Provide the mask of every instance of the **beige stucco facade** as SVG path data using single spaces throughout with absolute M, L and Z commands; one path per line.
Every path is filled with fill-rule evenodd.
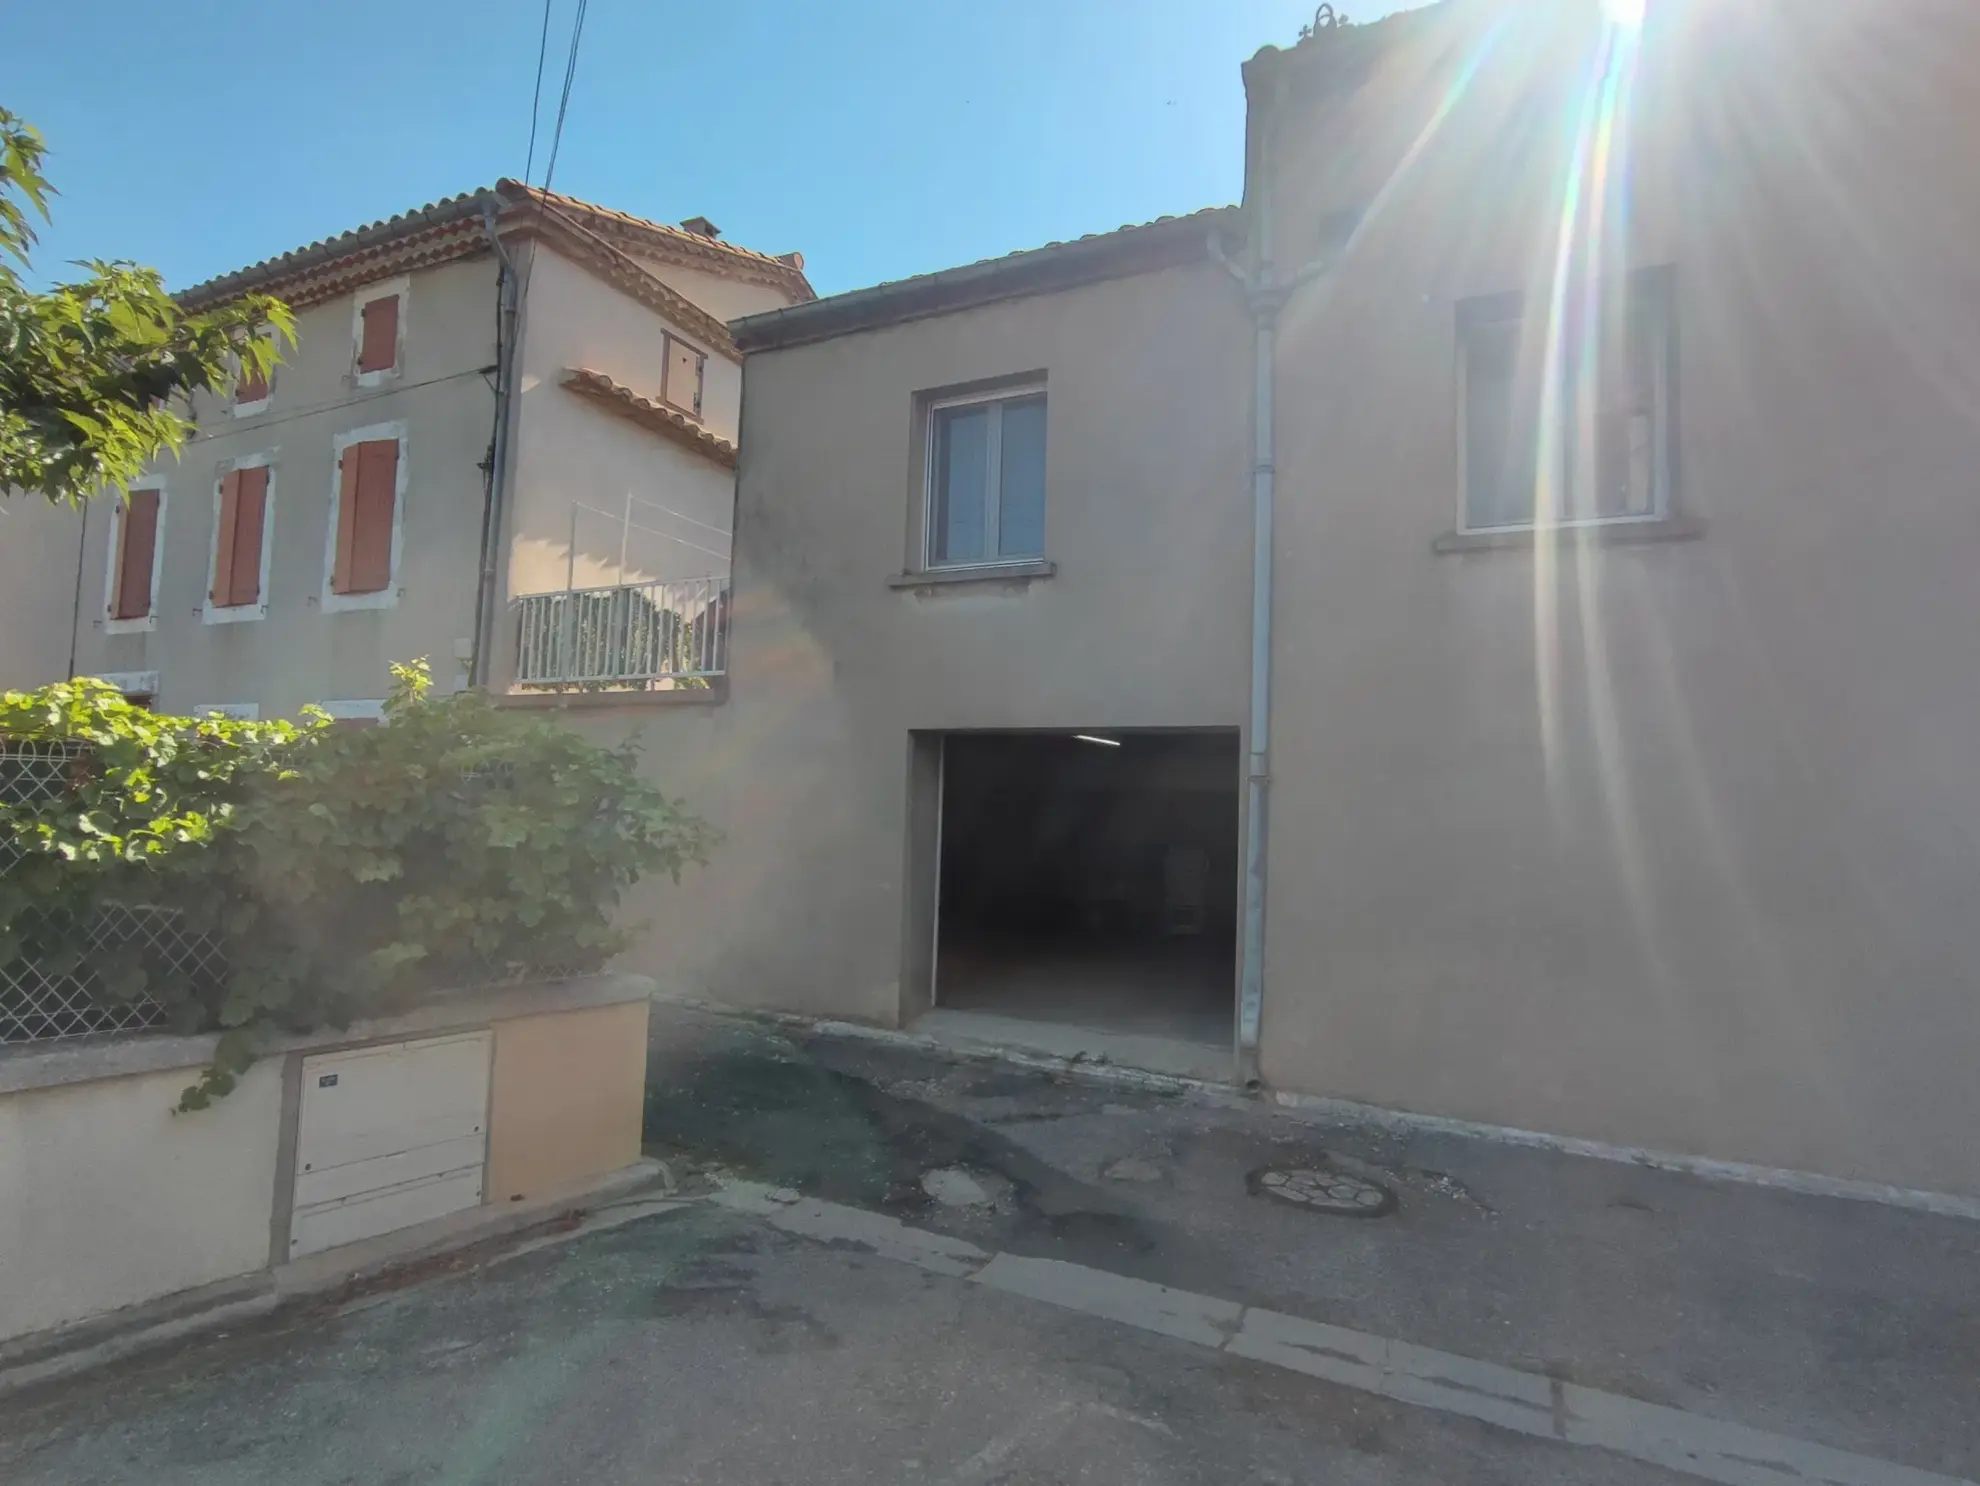
M 642 730 L 657 778 L 728 835 L 707 868 L 637 888 L 627 910 L 643 933 L 624 963 L 678 992 L 897 1023 L 926 1006 L 932 896 L 928 865 L 933 734 L 977 728 L 1241 728 L 1247 664 L 1246 330 L 1235 288 L 1200 253 L 1196 262 L 750 357 L 739 490 L 728 698 L 720 705 L 653 708 L 635 722 L 575 711 L 572 719 L 602 738 Z M 1044 382 L 1048 406 L 1045 547 L 1053 576 L 914 588 L 889 582 L 911 566 L 922 497 L 922 411 L 929 393 L 1016 378 Z
M 727 574 L 734 468 L 666 438 L 577 395 L 565 384 L 568 373 L 578 368 L 599 372 L 648 399 L 659 400 L 669 334 L 705 354 L 701 423 L 718 438 L 735 442 L 740 401 L 741 361 L 710 348 L 704 341 L 553 250 L 532 247 L 526 270 L 528 289 L 520 352 L 516 456 L 507 508 L 507 592 L 512 595 Z
M 1690 540 L 1611 546 L 1572 535 L 1508 550 L 1434 552 L 1458 521 L 1457 303 L 1511 289 L 1544 311 L 1559 258 L 1567 140 L 1518 118 L 1574 119 L 1603 43 L 1591 5 L 1526 6 L 1488 46 L 1492 6 L 1451 7 L 1375 31 L 1365 82 L 1351 97 L 1306 82 L 1296 55 L 1271 183 L 1282 273 L 1327 253 L 1319 229 L 1343 206 L 1363 217 L 1335 272 L 1293 295 L 1280 321 L 1272 823 L 1262 1070 L 1281 1087 L 1578 1136 L 1927 1187 L 1980 1191 L 1980 931 L 1968 903 L 1980 821 L 1972 763 L 1980 706 L 1968 621 L 1980 535 L 1974 471 L 1980 466 L 1980 181 L 1970 143 L 1980 132 L 1980 16 L 1957 4 L 1652 4 L 1641 41 L 1623 38 L 1612 188 L 1599 272 L 1669 266 L 1676 309 L 1676 515 L 1695 525 Z
M 1247 223 L 1269 220 L 1277 340 L 1270 822 L 1260 1072 L 1278 1089 L 1609 1142 L 1968 1194 L 1979 1192 L 1980 931 L 1966 901 L 1980 830 L 1971 758 L 1980 712 L 1968 637 L 1980 436 L 1980 176 L 1971 169 L 1980 15 L 1944 0 L 1655 4 L 1642 34 L 1605 33 L 1595 0 L 1516 6 L 1461 0 L 1255 62 Z M 731 693 L 722 706 L 657 710 L 647 723 L 657 774 L 730 833 L 712 868 L 648 895 L 658 928 L 632 958 L 676 988 L 727 999 L 900 1023 L 924 1006 L 928 733 L 968 729 L 1240 726 L 1246 713 L 1250 595 L 1250 312 L 1222 268 L 1206 263 L 945 310 L 914 284 L 892 288 L 902 320 L 778 338 L 748 357 Z M 1469 301 L 1522 292 L 1544 341 L 1548 309 L 1641 269 L 1669 284 L 1668 505 L 1633 530 L 1463 538 L 1460 318 Z M 918 397 L 1042 372 L 1051 405 L 1046 554 L 1054 576 L 1004 586 L 888 587 L 916 551 Z M 1590 129 L 1577 212 L 1565 209 L 1578 120 Z M 1268 148 L 1262 106 L 1285 77 L 1287 99 Z
M 236 419 L 219 400 L 201 399 L 198 432 L 178 458 L 161 460 L 152 473 L 165 491 L 152 619 L 147 629 L 118 625 L 106 616 L 114 524 L 109 501 L 90 503 L 77 652 L 78 674 L 157 673 L 156 707 L 181 712 L 212 704 L 254 704 L 264 717 L 293 716 L 304 703 L 383 698 L 392 662 L 428 657 L 438 686 L 450 690 L 462 672 L 457 650 L 472 641 L 485 459 L 493 424 L 494 399 L 486 369 L 494 361 L 496 269 L 492 256 L 430 268 L 404 280 L 402 371 L 371 389 L 352 385 L 353 301 L 344 295 L 298 312 L 298 343 L 275 374 L 266 411 Z M 339 437 L 361 430 L 404 437 L 398 572 L 379 606 L 332 612 L 326 606 Z M 219 481 L 229 460 L 265 455 L 271 472 L 265 612 L 261 618 L 217 623 L 207 609 Z
M 163 491 L 151 614 L 121 622 L 108 612 L 117 519 L 112 501 L 95 500 L 81 518 L 35 510 L 23 495 L 0 508 L 0 684 L 40 685 L 74 672 L 110 676 L 167 710 L 254 706 L 263 717 L 292 716 L 306 703 L 374 704 L 389 691 L 391 663 L 426 656 L 442 693 L 478 681 L 504 691 L 513 675 L 517 597 L 566 588 L 727 576 L 742 363 L 722 323 L 730 314 L 781 307 L 810 296 L 797 255 L 779 259 L 505 181 L 493 190 L 449 199 L 188 290 L 196 304 L 256 288 L 297 306 L 297 334 L 263 404 L 238 412 L 227 396 L 195 399 L 196 434 L 135 483 Z M 383 593 L 329 594 L 338 460 L 346 440 L 402 439 L 392 581 Z M 209 605 L 221 478 L 243 461 L 270 470 L 260 602 L 226 611 Z M 354 371 L 363 302 L 394 291 L 400 296 L 398 361 L 388 373 Z M 664 403 L 670 344 L 703 356 L 700 408 Z M 500 469 L 489 579 L 484 593 L 483 562 L 491 467 Z M 492 222 L 512 265 L 513 312 L 504 312 L 502 266 L 486 235 Z M 505 437 L 496 439 L 505 332 L 512 360 Z M 575 370 L 609 379 L 609 392 L 586 397 L 568 385 Z

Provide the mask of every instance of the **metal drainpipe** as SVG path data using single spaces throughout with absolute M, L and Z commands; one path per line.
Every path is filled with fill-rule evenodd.
M 499 262 L 496 412 L 491 448 L 488 491 L 484 504 L 481 563 L 476 599 L 469 686 L 486 686 L 489 676 L 496 607 L 496 584 L 510 438 L 512 392 L 518 311 L 518 275 L 513 261 L 497 231 L 497 204 L 493 198 L 483 201 L 483 230 Z
M 1264 986 L 1265 910 L 1267 892 L 1272 638 L 1272 570 L 1276 465 L 1274 423 L 1276 320 L 1285 295 L 1273 281 L 1272 232 L 1273 143 L 1277 133 L 1282 93 L 1276 90 L 1261 142 L 1246 291 L 1254 325 L 1254 425 L 1252 479 L 1254 514 L 1250 694 L 1246 783 L 1246 852 L 1238 1024 L 1238 1073 L 1241 1084 L 1254 1088 L 1260 1081 L 1258 1053 Z

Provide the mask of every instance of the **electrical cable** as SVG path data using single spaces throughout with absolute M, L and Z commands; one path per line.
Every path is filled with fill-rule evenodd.
M 542 188 L 545 193 L 550 192 L 558 156 L 577 65 L 583 28 L 588 8 L 588 0 L 577 0 L 570 43 L 558 112 L 552 134 L 548 161 Z
M 522 179 L 526 184 L 532 172 L 541 102 L 541 88 L 547 52 L 547 40 L 553 0 L 544 0 L 543 16 L 539 44 L 539 53 L 532 99 L 532 111 L 526 164 Z
M 208 432 L 198 433 L 187 441 L 188 445 L 203 443 L 219 438 L 254 432 L 317 414 L 360 405 L 397 394 L 473 376 L 485 376 L 493 368 L 475 367 L 412 383 L 386 386 L 372 391 L 366 396 L 345 398 L 297 409 L 278 417 L 257 420 L 250 428 L 238 424 Z

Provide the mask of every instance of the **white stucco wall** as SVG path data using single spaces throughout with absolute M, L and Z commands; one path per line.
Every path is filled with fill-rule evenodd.
M 683 267 L 652 259 L 644 259 L 645 264 L 657 277 L 719 320 L 726 322 L 745 316 L 779 309 L 795 302 L 792 296 L 779 289 L 762 284 L 740 281 L 713 272 Z
M 37 493 L 0 492 L 0 690 L 27 690 L 66 678 L 76 595 L 76 572 L 83 517 L 76 509 L 52 506 Z
M 552 251 L 541 251 L 531 267 L 522 347 L 517 442 L 508 509 L 509 594 L 561 590 L 572 572 L 578 587 L 726 574 L 734 484 L 732 470 L 596 405 L 562 385 L 568 370 L 582 368 L 602 373 L 641 396 L 659 401 L 668 329 L 699 347 L 701 341 Z M 733 440 L 740 402 L 740 367 L 710 352 L 704 382 L 704 424 L 714 433 Z M 569 563 L 575 512 L 576 562 Z
M 173 1114 L 180 1092 L 197 1079 L 197 1067 L 0 1094 L 0 1340 L 88 1318 L 164 1295 L 255 1271 L 267 1265 L 280 1125 L 280 1061 L 271 1059 L 251 1069 L 234 1091 L 203 1112 Z

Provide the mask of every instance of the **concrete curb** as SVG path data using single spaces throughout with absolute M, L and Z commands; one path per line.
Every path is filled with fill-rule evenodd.
M 512 1237 L 520 1242 L 494 1258 L 567 1240 L 588 1229 L 577 1220 L 605 1202 L 650 1187 L 671 1193 L 672 1175 L 661 1161 L 644 1158 L 629 1167 L 525 1202 L 474 1208 L 237 1279 L 168 1296 L 49 1332 L 31 1334 L 0 1345 L 0 1396 L 76 1376 L 105 1365 L 307 1304 L 347 1287 L 387 1289 L 418 1281 L 421 1267 L 477 1245 Z

